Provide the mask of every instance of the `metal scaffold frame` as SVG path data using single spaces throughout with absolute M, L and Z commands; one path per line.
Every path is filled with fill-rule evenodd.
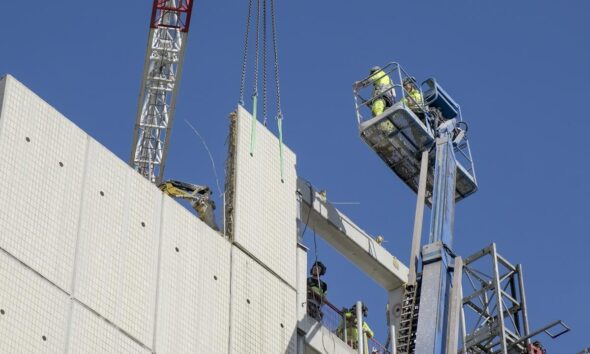
M 531 344 L 531 338 L 543 332 L 553 339 L 569 331 L 569 327 L 559 320 L 551 323 L 535 331 L 530 331 L 529 326 L 523 277 L 521 265 L 513 265 L 498 253 L 494 243 L 487 247 L 466 258 L 463 267 L 463 303 L 461 327 L 463 339 L 459 353 L 527 353 Z M 556 328 L 558 333 L 550 332 L 551 328 Z
M 147 179 L 157 184 L 162 181 L 170 138 L 170 131 L 172 127 L 180 78 L 182 71 L 183 61 L 193 4 L 193 0 L 154 0 L 152 11 L 149 36 L 139 97 L 130 165 Z

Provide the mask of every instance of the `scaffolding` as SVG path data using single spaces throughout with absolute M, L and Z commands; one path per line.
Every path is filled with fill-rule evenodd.
M 466 258 L 463 267 L 463 309 L 461 329 L 463 341 L 459 353 L 535 353 L 531 348 L 531 338 L 544 332 L 553 340 L 571 329 L 560 320 L 553 322 L 534 331 L 529 330 L 529 325 L 523 276 L 521 264 L 513 265 L 497 252 L 495 243 Z

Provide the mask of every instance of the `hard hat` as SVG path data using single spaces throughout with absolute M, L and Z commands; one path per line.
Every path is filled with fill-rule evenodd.
M 380 66 L 374 66 L 370 69 L 370 73 L 373 73 L 378 71 L 382 69 L 381 68 Z
M 409 76 L 409 77 L 404 78 L 403 82 L 404 86 L 406 84 L 415 84 L 416 80 L 413 76 Z
M 314 262 L 310 270 L 310 275 L 312 272 L 314 267 L 316 267 L 316 266 L 320 268 L 320 276 L 325 274 L 327 269 L 327 268 L 322 262 L 318 261 L 317 261 L 315 262 Z
M 363 302 L 362 305 L 362 313 L 364 317 L 367 317 L 368 315 L 368 308 Z M 350 310 L 354 313 L 356 313 L 356 303 L 350 307 Z

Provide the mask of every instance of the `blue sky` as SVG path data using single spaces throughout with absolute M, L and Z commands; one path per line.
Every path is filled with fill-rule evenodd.
M 590 119 L 586 105 L 590 94 L 588 1 L 453 1 L 402 2 L 393 0 L 343 1 L 278 1 L 277 8 L 285 141 L 298 155 L 298 173 L 320 189 L 327 189 L 329 200 L 361 203 L 340 208 L 371 234 L 384 234 L 387 248 L 405 263 L 408 257 L 416 196 L 358 138 L 350 84 L 365 75 L 369 67 L 395 60 L 420 80 L 433 75 L 460 104 L 467 122 L 481 191 L 459 204 L 456 213 L 455 252 L 466 256 L 494 241 L 505 258 L 524 265 L 531 329 L 560 318 L 573 327 L 573 331 L 555 341 L 540 337 L 552 353 L 573 353 L 590 344 L 590 292 L 587 250 L 590 246 L 588 226 L 590 196 L 587 135 L 590 130 Z M 26 5 L 12 1 L 2 5 L 3 19 L 0 23 L 0 75 L 11 73 L 124 160 L 129 159 L 137 99 L 147 36 L 151 1 L 96 2 L 29 0 Z M 238 101 L 246 1 L 202 0 L 195 4 L 166 176 L 213 186 L 215 181 L 207 154 L 183 120 L 188 119 L 207 140 L 221 175 L 226 150 L 227 116 Z M 369 322 L 381 339 L 385 339 L 384 316 L 385 292 L 320 241 L 318 255 L 327 265 L 331 301 L 340 306 L 348 306 L 360 298 L 370 306 Z M 312 234 L 308 230 L 306 240 L 311 247 Z M 273 113 L 269 124 L 276 130 Z

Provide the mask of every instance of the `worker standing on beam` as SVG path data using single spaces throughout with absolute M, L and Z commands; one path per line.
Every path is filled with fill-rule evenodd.
M 325 275 L 327 268 L 321 261 L 315 261 L 310 270 L 310 276 L 307 280 L 307 314 L 318 321 L 322 321 L 323 315 L 321 308 L 325 302 L 328 288 L 327 283 L 320 279 L 321 276 Z
M 371 109 L 374 117 L 382 113 L 387 108 L 392 106 L 395 102 L 395 92 L 390 77 L 378 66 L 374 66 L 370 71 L 370 75 L 368 79 L 373 85 L 373 92 L 371 102 Z

